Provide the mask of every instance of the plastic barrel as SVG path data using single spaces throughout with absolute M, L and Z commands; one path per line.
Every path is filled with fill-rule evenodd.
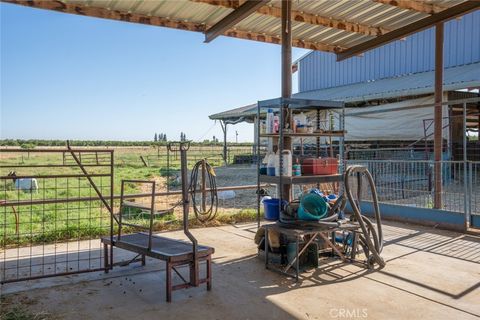
M 277 220 L 279 219 L 280 207 L 279 199 L 273 198 L 271 199 L 265 199 L 263 200 L 264 208 L 264 216 L 266 220 Z M 284 205 L 287 201 L 283 201 Z

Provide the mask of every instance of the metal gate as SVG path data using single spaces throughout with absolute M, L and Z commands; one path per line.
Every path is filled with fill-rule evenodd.
M 72 149 L 14 149 L 2 148 L 0 152 L 0 284 L 4 283 L 39 278 L 103 270 L 103 253 L 101 249 L 100 236 L 111 234 L 113 226 L 112 215 L 114 185 L 113 150 L 85 149 L 78 150 Z

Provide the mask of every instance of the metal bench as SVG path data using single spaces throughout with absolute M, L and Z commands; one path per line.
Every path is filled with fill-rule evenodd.
M 189 196 L 188 192 L 186 166 L 186 149 L 182 149 L 182 201 L 178 203 L 183 205 L 183 230 L 190 242 L 163 237 L 153 234 L 153 224 L 155 213 L 155 181 L 122 180 L 121 189 L 120 208 L 116 219 L 118 223 L 118 231 L 117 235 L 112 234 L 108 237 L 103 237 L 101 240 L 104 245 L 104 269 L 106 273 L 116 265 L 125 265 L 139 261 L 145 266 L 145 256 L 166 261 L 166 301 L 171 302 L 172 298 L 172 291 L 193 286 L 198 286 L 203 283 L 207 283 L 207 290 L 211 290 L 212 280 L 211 255 L 215 252 L 212 247 L 198 245 L 197 240 L 189 231 L 188 224 Z M 124 200 L 125 183 L 149 184 L 151 188 L 151 201 L 149 205 Z M 124 262 L 113 263 L 113 246 L 138 254 L 132 260 Z M 148 217 L 148 226 L 129 223 L 126 213 L 137 209 Z M 178 271 L 177 267 L 189 265 L 189 278 L 188 282 Z M 199 278 L 199 263 L 206 261 L 206 278 Z M 146 231 L 129 234 L 122 234 L 123 226 Z M 182 284 L 173 285 L 172 278 L 172 270 L 183 280 Z
M 211 290 L 212 283 L 211 268 L 211 256 L 214 252 L 214 248 L 200 245 L 197 248 L 197 262 L 206 261 L 206 274 L 205 278 L 200 278 L 199 276 L 195 276 L 194 259 L 192 244 L 181 240 L 176 240 L 156 235 L 151 236 L 147 233 L 135 233 L 133 234 L 123 235 L 119 238 L 118 236 L 113 237 L 113 244 L 110 237 L 104 237 L 101 240 L 104 245 L 104 266 L 107 273 L 111 267 L 109 261 L 109 250 L 108 246 L 112 246 L 136 253 L 141 257 L 142 265 L 145 265 L 145 256 L 161 260 L 166 261 L 166 300 L 171 303 L 172 297 L 172 291 L 205 283 L 207 286 L 207 290 Z M 190 276 L 188 282 L 178 271 L 176 267 L 189 265 Z M 172 278 L 172 270 L 183 280 L 182 284 L 173 285 Z M 151 248 L 148 247 L 151 240 Z

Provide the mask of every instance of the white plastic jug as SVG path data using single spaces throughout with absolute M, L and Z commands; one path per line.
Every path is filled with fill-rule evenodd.
M 282 172 L 284 176 L 292 176 L 292 165 L 293 167 L 292 158 L 292 154 L 290 150 L 283 150 L 282 153 L 282 158 L 283 162 L 282 167 Z
M 268 109 L 267 113 L 266 122 L 266 133 L 269 134 L 273 133 L 274 121 L 274 116 L 273 109 Z
M 302 111 L 300 114 L 295 116 L 295 120 L 297 121 L 297 125 L 306 126 L 307 124 L 307 117 Z
M 281 152 L 282 160 L 282 175 L 285 176 L 292 176 L 292 154 L 290 150 L 284 150 Z M 275 156 L 275 175 L 278 176 L 280 175 L 280 157 L 278 153 Z

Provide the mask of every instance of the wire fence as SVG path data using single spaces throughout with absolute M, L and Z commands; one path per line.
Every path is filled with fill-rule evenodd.
M 153 164 L 146 166 L 138 165 L 138 154 L 120 152 L 113 157 L 113 150 L 104 151 L 89 149 L 75 152 L 77 160 L 68 152 L 55 150 L 16 150 L 1 150 L 0 155 L 0 283 L 99 270 L 103 270 L 103 248 L 100 242 L 101 237 L 117 231 L 117 224 L 112 222 L 111 210 L 116 215 L 119 209 L 120 180 L 133 178 L 156 181 L 154 230 L 181 229 L 182 206 L 178 204 L 181 199 L 181 180 L 175 173 L 177 169 L 173 160 L 172 175 L 166 175 L 163 167 Z M 215 167 L 219 197 L 216 223 L 230 223 L 256 220 L 257 210 L 256 165 L 247 164 Z M 150 201 L 151 190 L 127 183 L 125 189 L 127 199 L 140 203 Z M 138 225 L 147 224 L 150 218 L 145 212 L 135 211 L 122 216 Z M 198 152 L 188 153 L 189 167 L 199 159 L 208 158 L 208 154 Z M 276 189 L 263 185 L 274 196 Z M 193 214 L 191 224 L 196 224 Z M 106 199 L 106 205 L 99 195 Z
M 434 161 L 416 160 L 411 161 L 401 160 L 348 160 L 346 165 L 363 165 L 367 167 L 374 177 L 380 202 L 409 206 L 427 208 L 433 208 L 434 187 L 433 178 Z M 450 211 L 474 214 L 480 214 L 480 162 L 464 161 L 442 161 L 442 193 L 443 205 L 442 209 Z M 369 195 L 365 194 L 367 200 Z
M 116 153 L 114 159 L 112 150 L 84 150 L 71 153 L 63 151 L 51 151 L 47 152 L 2 150 L 0 161 L 0 283 L 42 277 L 101 270 L 103 266 L 103 252 L 99 238 L 117 230 L 110 212 L 118 213 L 119 207 L 120 180 L 133 178 L 156 181 L 156 196 L 154 224 L 154 230 L 181 229 L 181 181 L 177 171 L 174 155 L 170 155 L 168 175 L 162 164 L 151 163 L 147 166 L 138 163 L 139 153 Z M 427 208 L 433 208 L 433 161 L 421 160 L 348 160 L 346 165 L 359 164 L 367 166 L 374 176 L 380 202 Z M 247 164 L 223 166 L 214 164 L 218 189 L 219 205 L 217 223 L 230 223 L 256 220 L 257 212 L 257 165 Z M 442 161 L 443 189 L 443 209 L 463 213 L 480 214 L 480 162 Z M 151 191 L 127 183 L 125 192 L 129 200 L 148 203 Z M 136 224 L 147 223 L 149 219 L 143 211 L 126 213 L 126 217 Z M 189 166 L 209 155 L 194 151 L 188 153 Z M 276 197 L 277 187 L 262 185 L 272 197 Z M 365 194 L 363 199 L 368 199 L 369 195 Z M 193 216 L 191 223 L 196 224 Z
M 207 159 L 213 165 L 218 166 L 226 164 L 248 164 L 254 162 L 254 148 L 250 145 L 227 145 L 226 156 L 226 160 L 224 153 L 224 146 L 220 144 L 214 144 L 212 145 L 192 145 L 188 151 L 189 159 L 189 164 L 193 164 L 202 159 Z M 137 148 L 134 153 L 132 148 L 126 149 L 124 153 L 128 153 L 128 157 L 122 157 L 124 160 L 120 163 L 129 165 L 135 163 L 140 166 L 151 166 L 167 168 L 180 168 L 180 155 L 179 151 L 169 151 L 166 146 L 152 146 L 154 147 Z

